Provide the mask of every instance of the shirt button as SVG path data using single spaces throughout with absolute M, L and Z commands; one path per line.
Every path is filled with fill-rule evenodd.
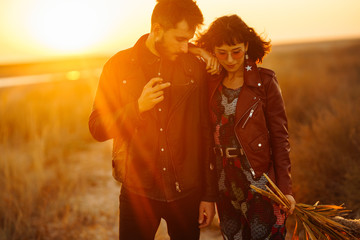
M 163 171 L 166 171 L 166 168 L 164 166 Z
M 260 143 L 259 142 L 258 147 L 261 147 L 263 145 Z
M 160 108 L 157 110 L 160 112 L 163 110 Z
M 161 148 L 161 150 L 163 153 L 165 149 L 163 148 Z
M 214 166 L 211 162 L 210 164 L 210 170 L 213 170 L 214 168 Z
M 163 128 L 160 128 L 161 133 L 163 130 Z

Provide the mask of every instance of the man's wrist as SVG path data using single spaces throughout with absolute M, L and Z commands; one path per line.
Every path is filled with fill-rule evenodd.
M 140 100 L 138 100 L 137 103 L 138 110 L 139 114 L 143 113 L 144 111 L 145 110 L 141 107 Z

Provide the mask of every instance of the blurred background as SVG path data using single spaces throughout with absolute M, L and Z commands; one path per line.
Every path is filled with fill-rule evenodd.
M 116 239 L 118 224 L 118 203 L 119 185 L 111 177 L 111 142 L 97 143 L 91 137 L 88 131 L 87 123 L 102 66 L 110 56 L 123 49 L 131 47 L 142 34 L 149 32 L 151 12 L 155 4 L 154 0 L 135 1 L 112 0 L 0 0 L 0 240 L 39 239 Z M 205 21 L 204 29 L 217 17 L 230 14 L 238 14 L 249 25 L 273 44 L 272 51 L 265 59 L 261 66 L 271 68 L 276 72 L 282 91 L 289 120 L 293 182 L 295 196 L 298 202 L 313 204 L 318 200 L 322 204 L 344 204 L 351 211 L 348 218 L 360 218 L 360 65 L 360 4 L 359 0 L 279 1 L 197 0 L 198 4 L 204 15 Z M 213 226 L 201 232 L 201 239 L 221 239 L 215 218 Z M 163 224 L 157 235 L 157 239 L 168 239 L 166 228 Z M 294 225 L 290 218 L 288 222 L 290 230 Z

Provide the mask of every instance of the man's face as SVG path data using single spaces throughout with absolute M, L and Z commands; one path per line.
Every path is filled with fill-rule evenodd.
M 159 40 L 155 42 L 155 47 L 161 56 L 173 61 L 176 59 L 179 54 L 188 52 L 188 42 L 194 35 L 196 29 L 190 29 L 187 22 L 183 20 L 177 24 L 175 28 L 171 28 L 163 32 L 163 33 Z

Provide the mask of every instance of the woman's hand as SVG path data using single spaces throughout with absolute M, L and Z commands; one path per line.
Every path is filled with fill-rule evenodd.
M 222 68 L 219 62 L 216 57 L 211 54 L 205 50 L 203 49 L 201 49 L 201 57 L 205 60 L 206 66 L 206 71 L 212 75 L 216 74 L 220 74 Z
M 296 202 L 293 196 L 291 195 L 285 195 L 285 197 L 289 200 L 290 204 L 290 209 L 288 211 L 289 214 L 293 214 L 293 212 L 295 208 Z
M 189 47 L 189 51 L 194 54 L 200 57 L 206 64 L 206 68 L 207 72 L 211 74 L 211 75 L 220 74 L 222 67 L 218 61 L 217 58 L 207 51 L 201 48 L 193 47 Z
M 199 228 L 203 228 L 209 226 L 211 223 L 215 215 L 215 206 L 214 202 L 209 202 L 201 201 L 199 208 Z

